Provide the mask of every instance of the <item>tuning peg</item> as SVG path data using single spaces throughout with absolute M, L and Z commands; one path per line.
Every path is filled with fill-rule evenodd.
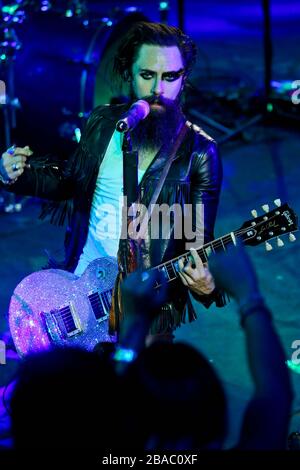
M 296 238 L 293 233 L 290 233 L 289 236 L 289 240 L 290 242 L 294 242 L 296 239 Z
M 278 237 L 277 238 L 277 246 L 280 247 L 284 246 L 284 242 Z
M 263 206 L 262 204 L 262 208 L 267 214 L 269 211 L 269 205 L 268 204 L 264 204 Z
M 266 251 L 271 251 L 273 249 L 272 245 L 268 242 L 265 242 L 265 245 Z
M 281 201 L 279 198 L 274 200 L 274 204 L 278 207 L 282 206 L 281 205 Z
M 254 209 L 252 210 L 251 211 L 251 215 L 255 218 L 256 218 L 258 214 L 256 210 Z

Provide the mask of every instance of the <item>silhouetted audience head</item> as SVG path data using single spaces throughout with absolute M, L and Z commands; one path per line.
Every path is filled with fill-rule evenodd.
M 295 431 L 291 433 L 290 433 L 288 437 L 288 450 L 297 451 L 299 451 L 300 449 L 300 433 L 299 431 Z
M 125 375 L 121 377 L 117 376 L 111 356 L 111 347 L 92 353 L 77 349 L 58 349 L 34 355 L 25 359 L 20 368 L 18 378 L 11 401 L 12 427 L 16 450 L 25 449 L 43 448 L 47 449 L 90 448 L 102 450 L 114 448 L 136 448 L 142 450 L 156 450 L 208 449 L 221 448 L 226 432 L 226 403 L 223 389 L 216 374 L 208 361 L 192 347 L 182 344 L 155 343 L 141 352 L 137 359 L 129 367 Z
M 160 449 L 168 450 L 197 449 L 208 449 L 221 448 L 226 432 L 226 401 L 222 386 L 215 372 L 207 359 L 193 348 L 187 345 L 178 343 L 174 344 L 156 343 L 141 352 L 138 358 L 129 368 L 125 379 L 124 393 L 126 406 L 124 421 L 126 441 L 127 447 L 137 447 L 149 450 Z
M 62 449 L 73 448 L 95 448 L 104 449 L 111 444 L 113 437 L 111 433 L 114 423 L 113 414 L 116 407 L 114 396 L 118 389 L 116 373 L 108 360 L 96 354 L 78 349 L 68 348 L 54 350 L 34 355 L 25 359 L 20 368 L 16 385 L 11 401 L 12 427 L 16 449 L 49 448 L 58 448 Z

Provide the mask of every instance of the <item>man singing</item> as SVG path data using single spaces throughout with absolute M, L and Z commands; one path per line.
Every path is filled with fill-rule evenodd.
M 150 106 L 150 113 L 132 132 L 133 149 L 138 151 L 138 165 L 139 201 L 147 208 L 168 157 L 160 150 L 166 148 L 181 127 L 187 128 L 157 200 L 157 204 L 179 204 L 183 211 L 189 203 L 192 208 L 194 229 L 197 220 L 201 219 L 202 243 L 212 240 L 222 177 L 222 169 L 215 142 L 198 128 L 185 120 L 180 105 L 180 99 L 186 82 L 196 58 L 196 49 L 192 40 L 177 28 L 157 23 L 140 22 L 134 25 L 123 40 L 115 59 L 115 72 L 131 86 L 131 104 L 140 99 L 146 100 Z M 47 164 L 44 168 L 32 168 L 26 163 L 28 156 L 33 162 L 35 156 L 28 147 L 11 149 L 3 154 L 0 163 L 1 180 L 7 189 L 16 193 L 31 195 L 56 201 L 52 207 L 54 219 L 63 219 L 63 214 L 68 213 L 69 219 L 65 242 L 66 256 L 63 268 L 81 275 L 92 260 L 105 256 L 117 257 L 121 227 L 119 201 L 123 194 L 122 134 L 116 131 L 116 123 L 131 105 L 110 105 L 97 107 L 91 114 L 77 150 L 69 159 L 63 171 Z M 153 322 L 148 341 L 159 339 L 171 341 L 173 337 L 172 333 L 185 319 L 186 314 L 191 322 L 195 317 L 189 294 L 208 307 L 214 300 L 218 306 L 224 305 L 223 295 L 216 290 L 212 276 L 195 251 L 191 251 L 193 262 L 180 263 L 180 278 L 182 282 L 175 281 L 169 302 L 161 310 Z M 176 214 L 171 222 L 168 237 L 151 238 L 151 230 L 144 254 L 147 266 L 155 266 L 187 251 L 185 237 L 177 238 L 174 233 Z M 119 331 L 120 319 L 117 313 L 110 323 L 111 330 Z M 202 217 L 197 217 L 198 208 L 204 209 Z M 113 220 L 118 220 L 117 228 Z

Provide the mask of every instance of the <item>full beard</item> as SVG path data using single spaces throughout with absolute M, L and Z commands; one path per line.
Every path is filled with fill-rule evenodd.
M 170 100 L 163 97 L 152 97 L 154 96 L 142 98 L 149 102 L 151 108 L 148 117 L 142 120 L 139 124 L 132 132 L 132 140 L 134 148 L 142 152 L 149 151 L 151 152 L 156 151 L 162 147 L 168 145 L 176 135 L 178 129 L 180 125 L 184 120 L 184 116 L 179 105 L 179 100 Z

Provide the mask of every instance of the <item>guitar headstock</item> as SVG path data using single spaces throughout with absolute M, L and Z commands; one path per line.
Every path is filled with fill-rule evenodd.
M 296 214 L 286 203 L 282 205 L 278 198 L 274 202 L 276 207 L 273 210 L 269 211 L 269 206 L 266 204 L 262 206 L 265 213 L 261 216 L 257 216 L 257 212 L 255 210 L 251 211 L 254 219 L 245 222 L 240 229 L 235 232 L 235 235 L 242 239 L 245 244 L 254 246 L 265 242 L 267 251 L 271 250 L 272 246 L 268 241 L 277 237 L 277 246 L 280 247 L 284 245 L 284 242 L 279 237 L 286 234 L 289 234 L 289 241 L 295 241 L 296 237 L 291 233 L 298 229 L 298 220 Z

